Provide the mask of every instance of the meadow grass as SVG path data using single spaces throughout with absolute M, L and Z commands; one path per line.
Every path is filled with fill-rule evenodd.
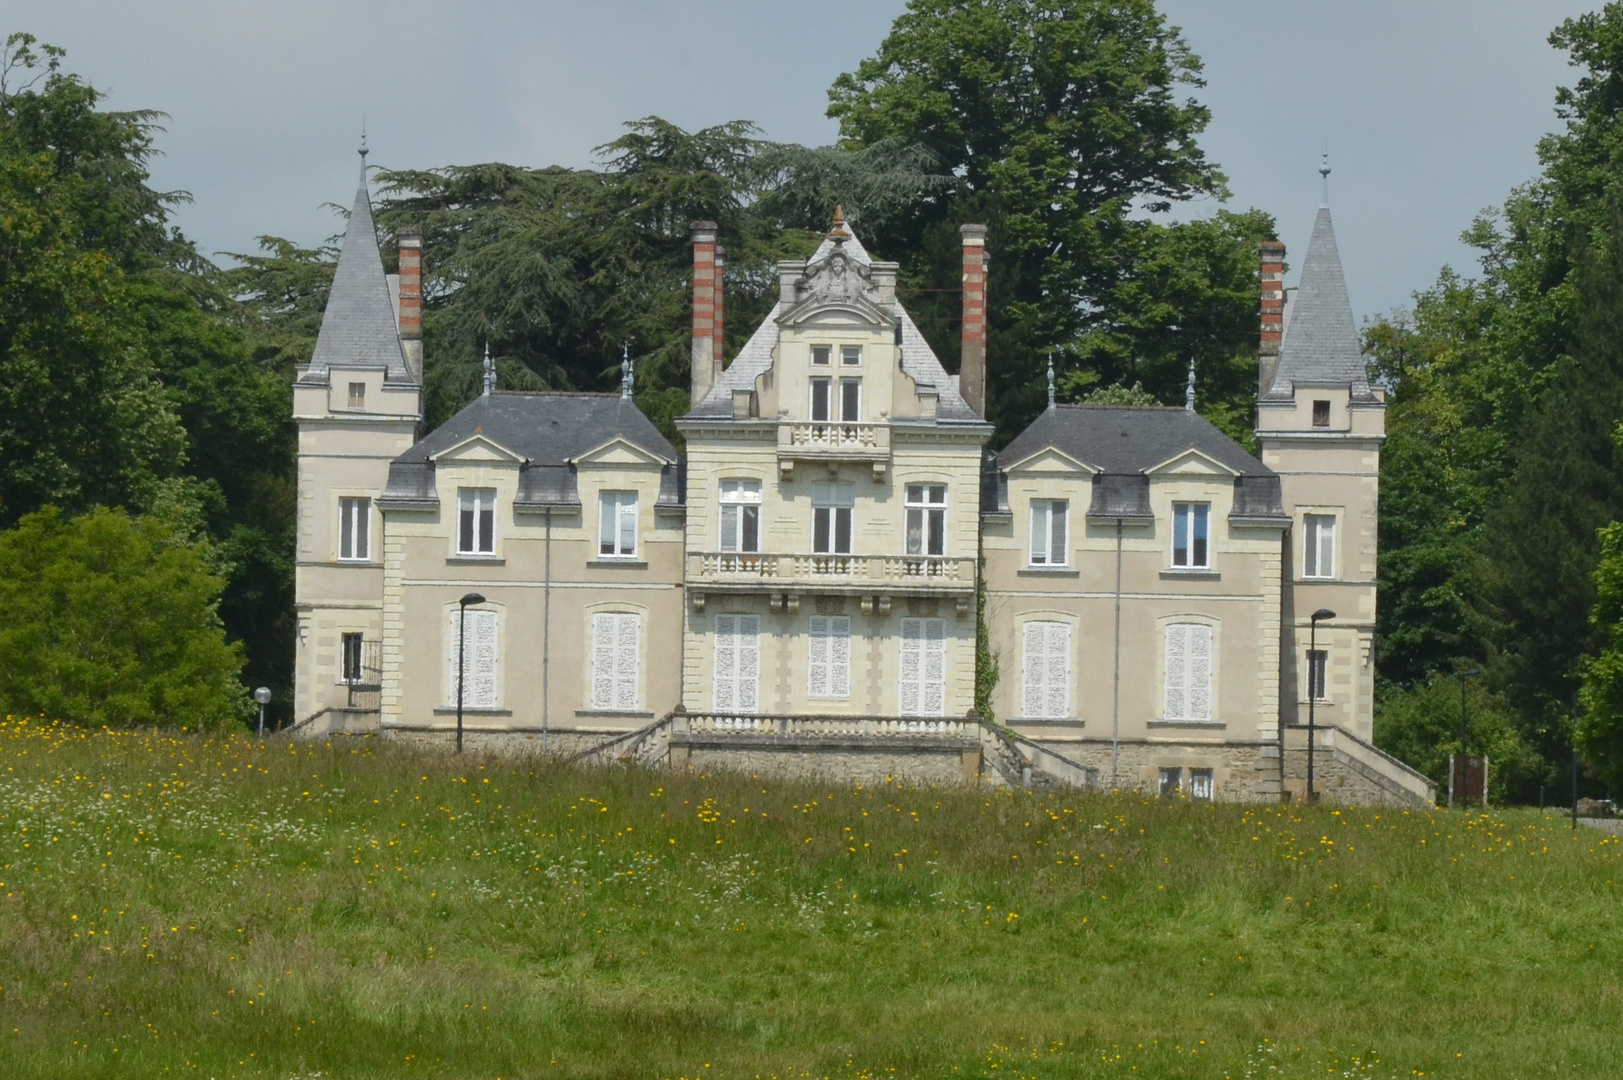
M 582 771 L 525 759 L 453 756 L 358 739 L 311 744 L 102 732 L 10 719 L 0 726 L 0 1075 L 11 1077 L 149 1076 L 395 1078 L 1112 1077 L 1518 1077 L 1611 1075 L 1623 1046 L 1620 839 L 1529 811 L 1475 812 L 1195 804 L 1178 799 L 801 782 L 604 768 Z

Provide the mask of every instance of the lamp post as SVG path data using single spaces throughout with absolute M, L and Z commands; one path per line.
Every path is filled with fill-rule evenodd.
M 253 692 L 253 698 L 258 704 L 258 737 L 262 739 L 264 735 L 266 706 L 272 699 L 272 693 L 270 688 L 261 686 Z
M 481 594 L 470 592 L 462 597 L 459 602 L 459 625 L 457 707 L 456 752 L 462 754 L 464 747 L 463 713 L 464 703 L 465 671 L 465 625 L 466 609 L 469 604 L 484 604 L 485 598 Z
M 1315 772 L 1316 700 L 1323 687 L 1315 686 L 1318 652 L 1316 645 L 1316 635 L 1317 625 L 1320 620 L 1336 618 L 1336 612 L 1321 607 L 1310 615 L 1310 647 L 1308 657 L 1308 685 L 1309 707 L 1308 740 L 1308 759 L 1306 799 L 1309 803 L 1317 800 L 1314 788 Z M 1327 679 L 1327 663 L 1325 675 Z
M 1466 680 L 1481 675 L 1480 668 L 1472 667 L 1459 673 L 1460 693 L 1460 756 L 1459 779 L 1460 790 L 1458 802 L 1462 806 L 1468 805 L 1469 797 L 1469 766 L 1467 712 Z

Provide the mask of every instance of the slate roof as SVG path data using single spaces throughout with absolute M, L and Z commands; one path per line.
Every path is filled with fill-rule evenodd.
M 367 189 L 363 186 L 357 191 L 316 345 L 302 380 L 322 382 L 332 366 L 365 366 L 386 368 L 385 382 L 413 384 L 400 341 L 395 303 L 385 276 Z
M 1150 517 L 1148 476 L 1145 472 L 1193 448 L 1238 473 L 1233 518 L 1284 519 L 1278 475 L 1195 412 L 1180 408 L 1059 405 L 1044 412 L 996 456 L 998 492 L 983 491 L 983 506 L 1007 510 L 1006 468 L 1051 447 L 1096 470 L 1089 516 L 1143 519 Z
M 579 505 L 573 460 L 618 436 L 649 453 L 666 459 L 658 505 L 682 505 L 685 471 L 676 451 L 632 401 L 617 394 L 504 392 L 498 390 L 471 403 L 392 462 L 383 500 L 431 505 L 437 501 L 432 457 L 478 434 L 522 458 L 519 506 Z
M 1319 208 L 1299 283 L 1291 300 L 1279 360 L 1267 397 L 1292 397 L 1294 385 L 1315 386 L 1352 386 L 1355 398 L 1370 396 L 1367 372 L 1349 300 L 1329 209 Z

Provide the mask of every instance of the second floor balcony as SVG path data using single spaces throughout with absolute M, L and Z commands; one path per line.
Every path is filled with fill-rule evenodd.
M 784 420 L 778 423 L 777 455 L 781 474 L 785 479 L 792 477 L 796 462 L 823 463 L 866 463 L 872 466 L 875 480 L 882 479 L 891 461 L 891 432 L 889 423 L 873 423 L 822 421 L 813 422 Z
M 714 591 L 755 592 L 893 593 L 899 595 L 972 595 L 975 587 L 975 557 L 817 553 L 791 553 L 689 552 L 686 580 L 690 586 Z

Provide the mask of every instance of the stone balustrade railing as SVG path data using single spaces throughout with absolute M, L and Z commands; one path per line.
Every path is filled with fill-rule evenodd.
M 678 714 L 671 716 L 673 733 L 678 735 L 727 734 L 791 737 L 856 737 L 880 739 L 941 738 L 972 740 L 978 738 L 979 722 L 956 719 L 922 717 L 751 715 L 702 713 Z
M 794 585 L 843 584 L 861 587 L 906 586 L 973 589 L 976 563 L 972 557 L 888 555 L 795 554 L 716 552 L 697 552 L 689 555 L 689 583 L 697 585 L 758 582 L 778 587 Z

